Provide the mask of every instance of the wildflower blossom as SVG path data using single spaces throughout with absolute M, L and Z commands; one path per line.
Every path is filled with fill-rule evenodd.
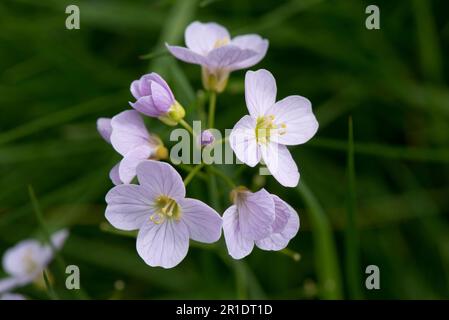
M 50 245 L 46 244 L 42 244 L 36 240 L 30 240 L 32 239 L 22 241 L 6 251 L 2 261 L 4 271 L 9 274 L 9 277 L 0 280 L 0 293 L 5 293 L 15 288 L 23 286 L 35 281 L 39 281 L 43 271 L 48 265 L 52 261 L 54 253 Z M 57 250 L 61 249 L 69 234 L 67 230 L 63 229 L 52 235 L 51 239 L 52 243 Z
M 225 239 L 229 254 L 235 259 L 240 259 L 250 254 L 255 245 L 261 249 L 266 250 L 280 250 L 286 247 L 289 242 L 297 233 L 299 229 L 299 218 L 295 210 L 285 202 L 275 195 L 269 194 L 264 188 L 257 192 L 253 193 L 243 187 L 238 187 L 231 194 L 233 199 L 234 205 L 228 208 L 223 215 L 223 228 Z
M 110 177 L 114 184 L 130 183 L 136 174 L 136 167 L 142 161 L 148 159 L 165 159 L 168 153 L 162 142 L 156 135 L 150 134 L 146 128 L 142 118 L 136 110 L 128 110 L 120 113 L 111 119 L 105 118 L 101 118 L 97 120 L 97 128 L 100 134 L 107 142 L 111 144 L 117 152 L 124 157 L 110 172 Z
M 230 35 L 226 28 L 216 23 L 202 23 L 197 21 L 192 23 L 186 28 L 185 35 L 185 41 L 187 48 L 184 47 L 167 45 L 168 50 L 177 58 L 186 62 L 201 65 L 203 84 L 206 89 L 215 91 L 222 92 L 226 86 L 230 72 L 251 67 L 261 61 L 268 49 L 268 40 L 264 39 L 258 35 L 252 34 L 238 36 L 231 39 Z
M 210 130 L 203 130 L 200 135 L 199 134 L 197 138 L 198 140 L 198 145 L 203 146 L 209 145 L 213 143 L 215 141 L 215 137 L 214 136 Z
M 301 96 L 293 95 L 276 102 L 276 81 L 269 71 L 262 69 L 255 72 L 247 71 L 245 81 L 245 97 L 249 114 L 240 119 L 233 128 L 230 137 L 230 144 L 237 157 L 243 162 L 252 167 L 262 160 L 267 166 L 270 172 L 283 186 L 293 187 L 299 183 L 299 171 L 286 145 L 296 145 L 304 143 L 314 136 L 318 128 L 318 123 L 312 111 L 311 104 L 309 100 Z
M 147 160 L 140 163 L 137 167 L 137 175 L 140 185 L 119 185 L 110 190 L 106 196 L 107 207 L 106 212 L 106 219 L 115 227 L 122 230 L 139 230 L 137 238 L 137 250 L 142 259 L 150 266 L 160 266 L 164 268 L 172 268 L 181 262 L 187 254 L 190 239 L 206 243 L 211 243 L 217 241 L 221 235 L 222 219 L 215 210 L 198 200 L 185 197 L 185 187 L 180 176 L 173 167 L 166 163 L 151 160 Z
M 130 88 L 132 95 L 136 98 L 136 102 L 130 104 L 134 109 L 150 117 L 158 118 L 165 123 L 169 125 L 176 125 L 185 115 L 185 111 L 184 109 L 175 98 L 170 88 L 164 79 L 156 73 L 151 73 L 142 76 L 139 80 L 133 81 Z

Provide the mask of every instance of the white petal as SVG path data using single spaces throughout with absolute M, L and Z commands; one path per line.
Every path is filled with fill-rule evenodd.
M 182 212 L 182 221 L 186 224 L 189 231 L 190 237 L 193 240 L 205 243 L 212 243 L 217 241 L 221 237 L 222 219 L 216 211 L 204 203 L 196 199 L 185 198 L 179 201 Z
M 288 220 L 284 227 L 282 231 L 273 233 L 268 237 L 262 240 L 256 241 L 256 245 L 260 248 L 264 250 L 281 250 L 285 248 L 288 244 L 291 239 L 296 235 L 299 229 L 300 224 L 299 217 L 296 211 L 289 205 L 278 197 L 274 195 L 271 196 L 275 199 L 276 211 L 281 211 L 285 212 L 288 216 Z
M 318 123 L 313 113 L 310 101 L 304 97 L 298 96 L 289 96 L 274 104 L 267 112 L 267 114 L 272 114 L 275 118 L 274 122 L 278 125 L 285 124 L 285 134 L 279 135 L 277 137 L 277 142 L 286 145 L 295 145 L 305 143 L 314 136 L 318 129 Z
M 256 34 L 247 34 L 249 35 L 244 35 L 233 38 L 231 43 L 238 46 L 243 49 L 250 49 L 256 51 L 257 53 L 256 55 L 234 66 L 234 70 L 248 68 L 258 63 L 263 59 L 266 54 L 269 45 L 268 40 L 264 39 Z
M 51 240 L 56 249 L 61 250 L 70 233 L 69 232 L 67 229 L 63 229 L 56 232 L 51 236 Z
M 115 227 L 122 230 L 137 230 L 147 221 L 149 221 L 149 217 L 153 211 L 153 195 L 147 193 L 141 186 L 135 185 L 118 185 L 109 191 L 106 196 L 107 205 L 105 215 L 106 219 Z
M 170 53 L 178 59 L 185 62 L 195 64 L 202 65 L 206 65 L 206 58 L 203 56 L 195 52 L 190 49 L 178 46 L 171 46 L 167 44 L 166 45 L 167 49 L 171 52 Z
M 0 294 L 3 293 L 8 292 L 14 289 L 19 286 L 20 286 L 20 281 L 18 280 L 19 279 L 14 277 L 10 277 L 8 278 L 0 279 Z
M 237 157 L 241 162 L 245 163 L 249 166 L 254 167 L 260 160 L 261 155 L 258 147 L 255 134 L 256 120 L 250 116 L 246 115 L 239 120 L 235 125 L 229 137 L 229 141 L 230 145 Z
M 222 26 L 216 23 L 203 23 L 196 21 L 189 25 L 186 29 L 185 34 L 185 42 L 187 47 L 197 53 L 202 55 L 206 55 L 215 47 L 218 42 L 223 41 L 230 38 L 229 32 Z
M 275 211 L 274 202 L 271 196 L 265 189 L 262 189 L 254 193 L 250 192 L 246 192 L 238 197 L 236 203 L 238 212 L 240 229 L 244 236 L 249 239 L 256 240 L 262 239 L 269 235 L 272 231 L 271 227 L 275 219 Z
M 36 272 L 40 272 L 47 264 L 50 258 L 50 252 L 36 240 L 25 240 L 20 242 L 13 247 L 7 250 L 3 256 L 3 267 L 6 272 L 17 278 L 27 276 Z
M 234 70 L 236 66 L 248 59 L 252 58 L 257 55 L 257 52 L 249 49 L 243 49 L 237 46 L 233 45 L 227 45 L 214 49 L 207 55 L 206 60 L 209 69 L 214 70 L 214 69 L 229 70 Z
M 236 207 L 237 206 L 233 205 L 226 210 L 223 215 L 223 229 L 225 240 L 229 254 L 235 259 L 241 259 L 250 254 L 253 249 L 254 245 L 254 241 L 249 239 L 244 238 L 239 225 L 239 220 Z
M 292 157 L 289 151 L 285 145 L 269 142 L 271 143 L 260 145 L 261 154 L 264 161 L 267 166 L 269 171 L 280 184 L 286 187 L 296 187 L 299 181 L 299 172 L 297 166 Z
M 268 109 L 274 105 L 276 98 L 277 89 L 276 86 L 276 82 L 272 74 L 268 71 L 264 69 L 261 69 L 257 71 L 247 71 L 245 78 L 245 98 L 247 107 L 251 116 L 256 119 L 260 116 L 263 116 Z
M 156 197 L 162 195 L 169 196 L 175 200 L 179 200 L 185 197 L 185 187 L 182 179 L 178 172 L 168 163 L 151 160 L 147 160 L 142 162 L 138 165 L 136 170 L 139 182 L 146 190 L 150 194 L 154 195 Z
M 153 148 L 147 144 L 148 145 L 142 145 L 135 148 L 128 152 L 120 162 L 119 167 L 119 176 L 120 180 L 125 184 L 129 184 L 133 179 L 136 175 L 136 168 L 142 161 L 146 160 L 151 156 L 153 152 Z
M 150 221 L 144 224 L 140 230 L 137 237 L 137 250 L 142 259 L 149 265 L 154 267 L 159 266 L 165 268 L 172 268 L 181 262 L 185 257 L 187 255 L 189 243 L 189 232 L 186 225 L 181 221 L 176 221 L 172 219 L 169 219 L 160 224 L 156 224 Z
M 136 110 L 127 110 L 113 117 L 111 121 L 112 130 L 111 139 L 111 143 L 115 150 L 124 156 L 130 151 L 142 145 L 148 144 L 149 135 L 142 118 Z
M 123 184 L 123 183 L 120 178 L 119 171 L 120 162 L 119 162 L 111 169 L 109 173 L 109 177 L 113 183 L 114 185 L 118 185 Z

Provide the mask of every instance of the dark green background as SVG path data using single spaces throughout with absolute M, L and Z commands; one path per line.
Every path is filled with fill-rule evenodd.
M 95 299 L 122 298 L 361 298 L 374 299 L 449 298 L 449 185 L 449 96 L 448 79 L 449 9 L 447 1 L 395 1 L 323 0 L 259 1 L 225 0 L 221 1 L 181 0 L 127 1 L 3 0 L 0 7 L 0 253 L 23 238 L 41 236 L 26 187 L 32 184 L 49 228 L 71 227 L 71 235 L 62 253 L 65 262 L 80 265 L 82 287 L 89 297 Z M 101 116 L 112 116 L 128 107 L 130 82 L 150 70 L 159 72 L 168 80 L 180 102 L 186 107 L 188 120 L 195 119 L 196 103 L 203 98 L 199 67 L 176 61 L 165 53 L 162 43 L 183 44 L 184 27 L 193 20 L 220 22 L 233 34 L 258 33 L 270 40 L 270 47 L 266 57 L 256 68 L 268 68 L 277 78 L 278 99 L 295 93 L 310 98 L 320 125 L 317 135 L 307 144 L 290 148 L 302 174 L 299 188 L 283 188 L 270 176 L 266 180 L 254 179 L 257 170 L 239 166 L 216 166 L 239 182 L 255 188 L 263 185 L 296 208 L 301 218 L 301 230 L 288 247 L 302 255 L 299 263 L 282 253 L 256 250 L 248 257 L 236 263 L 215 246 L 191 247 L 187 258 L 175 269 L 148 268 L 136 253 L 134 239 L 101 231 L 99 225 L 104 222 L 105 194 L 112 186 L 107 173 L 119 157 L 96 133 L 95 120 Z M 218 97 L 217 128 L 230 128 L 247 112 L 244 101 L 244 70 L 232 73 L 227 91 Z M 348 120 L 352 115 L 355 149 L 355 187 L 348 185 Z M 381 290 L 365 290 L 365 267 L 371 263 L 380 267 Z M 365 6 L 377 3 L 381 13 L 381 30 L 365 29 Z M 80 5 L 81 30 L 66 30 L 65 7 L 70 4 Z M 188 186 L 188 195 L 209 202 L 210 188 L 199 178 Z M 51 266 L 59 297 L 72 298 L 78 297 L 63 289 L 64 280 L 55 264 Z M 34 299 L 48 298 L 47 293 L 33 286 L 16 290 Z M 218 179 L 221 213 L 229 204 L 227 186 Z M 148 120 L 148 127 L 167 139 L 169 130 L 154 120 Z M 125 290 L 114 289 L 115 280 L 124 280 Z M 355 215 L 356 228 L 347 223 L 352 211 Z

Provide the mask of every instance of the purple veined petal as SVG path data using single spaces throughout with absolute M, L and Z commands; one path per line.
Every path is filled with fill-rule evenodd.
M 153 72 L 149 74 L 149 76 L 153 82 L 155 82 L 161 86 L 165 89 L 167 94 L 169 95 L 169 99 L 174 102 L 175 98 L 171 90 L 171 89 L 165 80 L 158 74 L 154 72 Z
M 120 185 L 113 188 L 107 193 L 106 198 L 107 205 L 105 215 L 106 219 L 117 229 L 129 231 L 139 229 L 145 223 L 150 221 L 149 218 L 154 211 L 153 207 L 154 203 L 153 195 L 148 194 L 141 186 L 135 185 Z
M 146 96 L 150 94 L 151 93 L 145 94 L 143 93 L 141 89 L 141 79 L 137 80 L 135 80 L 131 83 L 130 88 L 131 94 L 135 97 L 133 98 L 138 99 L 144 96 Z
M 110 141 L 110 137 L 112 132 L 111 119 L 109 118 L 99 118 L 97 121 L 96 126 L 97 124 L 97 130 L 102 137 L 106 142 L 111 143 Z
M 229 33 L 226 28 L 216 23 L 203 23 L 196 21 L 190 24 L 186 29 L 185 34 L 185 42 L 187 47 L 191 50 L 197 53 L 203 55 L 207 55 L 215 47 L 221 42 L 228 40 L 229 41 L 230 37 Z
M 255 131 L 256 125 L 256 120 L 250 116 L 246 115 L 239 120 L 235 125 L 230 135 L 229 140 L 230 145 L 239 160 L 245 163 L 249 166 L 253 167 L 259 162 L 261 157 L 258 145 L 256 139 Z
M 139 164 L 143 161 L 148 159 L 153 153 L 154 149 L 148 144 L 142 145 L 135 148 L 127 153 L 119 163 L 119 176 L 120 180 L 125 184 L 129 184 L 133 180 L 136 175 L 136 169 Z
M 222 220 L 218 213 L 213 209 L 204 203 L 196 199 L 185 198 L 179 201 L 182 212 L 182 220 L 186 225 L 189 231 L 190 237 L 193 240 L 205 243 L 212 243 L 218 241 L 221 236 Z
M 113 183 L 114 185 L 118 185 L 123 184 L 123 183 L 120 178 L 119 171 L 120 162 L 119 162 L 111 169 L 109 173 L 109 177 Z
M 141 113 L 150 117 L 158 117 L 162 115 L 164 113 L 157 109 L 156 107 L 153 100 L 152 96 L 146 96 L 139 98 L 135 103 L 129 102 L 129 104 L 132 108 Z
M 281 200 L 278 196 L 270 194 L 273 199 L 275 206 L 275 219 L 272 226 L 272 233 L 279 233 L 283 231 L 290 217 L 291 209 L 290 205 L 289 207 L 283 200 Z
M 172 98 L 171 91 L 167 91 L 166 88 L 155 82 L 151 82 L 152 97 L 155 108 L 162 114 L 165 114 L 169 109 L 174 102 L 176 102 Z
M 239 225 L 239 217 L 237 212 L 237 208 L 234 204 L 224 212 L 223 217 L 223 231 L 227 248 L 230 256 L 236 259 L 241 259 L 250 254 L 253 249 L 254 245 L 254 240 L 251 240 L 244 237 Z
M 269 236 L 261 240 L 256 241 L 256 245 L 261 249 L 266 250 L 281 250 L 285 248 L 288 244 L 291 239 L 296 236 L 297 232 L 299 231 L 300 223 L 299 217 L 296 211 L 289 205 L 284 201 L 277 196 L 273 195 L 272 196 L 275 202 L 276 211 L 283 211 L 288 215 L 288 219 L 282 231 L 278 232 L 274 232 Z
M 275 211 L 274 202 L 269 193 L 264 188 L 255 193 L 247 192 L 237 197 L 237 202 L 236 204 L 238 212 L 240 230 L 246 238 L 254 240 L 259 240 L 268 236 L 272 231 L 272 225 L 275 219 Z
M 275 104 L 277 91 L 276 82 L 272 74 L 268 71 L 264 69 L 261 69 L 257 71 L 247 71 L 245 78 L 245 98 L 247 107 L 251 116 L 256 119 L 261 116 L 265 115 L 266 111 Z
M 290 153 L 288 149 L 285 145 L 269 142 L 271 143 L 259 145 L 260 147 L 262 158 L 267 166 L 269 171 L 280 184 L 286 187 L 296 187 L 298 184 L 300 176 L 297 166 Z
M 186 225 L 182 221 L 177 221 L 173 219 L 168 219 L 160 224 L 156 224 L 151 221 L 144 223 L 138 233 L 136 246 L 138 254 L 149 266 L 155 267 L 159 266 L 165 268 L 172 268 L 179 264 L 184 259 L 187 254 L 189 245 L 189 232 Z
M 140 163 L 137 167 L 137 176 L 140 184 L 148 193 L 156 196 L 165 195 L 177 201 L 185 198 L 185 187 L 182 179 L 179 174 L 170 164 L 158 161 L 151 160 L 147 160 Z
M 233 45 L 227 45 L 214 49 L 207 55 L 206 60 L 207 67 L 212 70 L 217 69 L 225 69 L 232 70 L 233 66 L 241 62 L 253 57 L 257 55 L 257 52 L 249 49 L 242 49 L 237 46 Z
M 286 145 L 295 145 L 305 143 L 314 136 L 318 129 L 318 123 L 313 113 L 310 101 L 304 97 L 295 95 L 297 96 L 289 96 L 275 103 L 266 113 L 275 116 L 274 121 L 279 127 L 281 124 L 286 127 L 280 130 L 285 132 L 277 137 L 277 142 Z
M 189 49 L 182 47 L 177 46 L 173 46 L 166 44 L 167 49 L 171 52 L 170 53 L 178 59 L 185 62 L 200 65 L 206 65 L 206 58 L 203 56 Z
M 142 76 L 139 80 L 136 80 L 131 83 L 130 90 L 132 94 L 137 100 L 141 98 L 141 97 L 148 96 L 152 95 L 151 86 L 151 82 L 156 82 L 169 90 L 169 88 L 167 84 L 163 78 L 159 75 L 158 74 L 153 72 L 153 73 L 146 74 Z
M 136 110 L 126 110 L 113 117 L 111 121 L 112 128 L 111 143 L 116 151 L 123 156 L 135 148 L 148 143 L 149 135 L 142 118 Z
M 232 69 L 236 70 L 248 68 L 260 62 L 265 56 L 268 49 L 269 44 L 268 40 L 264 39 L 256 34 L 247 34 L 249 35 L 244 35 L 233 38 L 231 44 L 236 45 L 243 49 L 250 49 L 258 53 L 254 56 L 239 63 L 234 65 Z

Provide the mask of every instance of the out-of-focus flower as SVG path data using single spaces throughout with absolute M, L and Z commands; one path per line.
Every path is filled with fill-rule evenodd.
M 25 296 L 21 295 L 22 294 L 10 293 L 6 293 L 2 295 L 0 295 L 0 300 L 26 300 Z
M 185 35 L 185 43 L 187 47 L 173 46 L 166 44 L 169 51 L 177 58 L 186 62 L 201 65 L 203 84 L 206 89 L 221 92 L 225 89 L 230 72 L 251 67 L 261 61 L 267 52 L 268 46 L 268 40 L 264 39 L 258 35 L 252 34 L 238 36 L 231 39 L 230 35 L 226 28 L 216 23 L 202 23 L 197 21 L 192 23 L 186 28 Z
M 198 134 L 197 140 L 198 138 L 197 144 L 201 146 L 206 146 L 211 144 L 215 141 L 215 137 L 214 136 L 210 130 L 203 130 L 199 136 Z
M 153 134 L 150 134 L 146 128 L 142 118 L 136 110 L 128 110 L 120 113 L 111 119 L 105 118 L 101 118 L 97 120 L 97 128 L 100 134 L 108 143 L 112 144 L 113 148 L 124 158 L 110 170 L 110 178 L 115 185 L 124 183 L 129 184 L 136 175 L 136 167 L 142 161 L 148 159 L 167 159 L 168 152 L 160 138 Z
M 277 196 L 270 194 L 263 188 L 257 192 L 253 193 L 243 187 L 238 187 L 232 191 L 231 196 L 234 204 L 225 211 L 223 215 L 223 228 L 225 239 L 229 254 L 235 259 L 240 259 L 250 254 L 253 249 L 254 244 L 264 250 L 280 250 L 286 247 L 289 242 L 297 233 L 299 229 L 299 217 L 295 210 Z
M 270 172 L 283 186 L 293 187 L 299 183 L 299 174 L 297 166 L 286 146 L 291 145 L 296 145 L 304 143 L 314 136 L 318 129 L 318 123 L 313 113 L 310 101 L 302 96 L 293 95 L 276 102 L 276 81 L 269 71 L 262 69 L 255 72 L 247 71 L 245 81 L 245 97 L 249 114 L 240 119 L 233 128 L 230 137 L 230 145 L 239 160 L 253 167 L 262 160 L 267 166 Z
M 0 293 L 5 293 L 15 288 L 23 286 L 35 281 L 40 281 L 44 270 L 52 260 L 54 256 L 54 253 L 51 246 L 47 244 L 42 244 L 36 240 L 30 240 L 25 240 L 20 242 L 13 247 L 7 250 L 3 256 L 2 262 L 4 271 L 9 274 L 10 277 L 0 280 Z M 51 238 L 52 243 L 57 250 L 61 249 L 69 234 L 68 230 L 64 229 L 53 234 Z
M 185 197 L 185 187 L 181 177 L 170 164 L 148 160 L 140 163 L 137 167 L 137 175 L 140 185 L 119 185 L 110 190 L 106 196 L 107 207 L 105 215 L 108 221 L 115 227 L 122 230 L 139 230 L 137 238 L 137 250 L 142 259 L 150 266 L 159 266 L 165 268 L 172 268 L 181 262 L 188 252 L 189 238 L 198 242 L 211 243 L 217 241 L 221 235 L 222 219 L 215 210 L 198 200 Z
M 168 125 L 177 125 L 180 120 L 184 118 L 185 114 L 185 110 L 184 109 L 175 98 L 170 88 L 164 79 L 156 73 L 151 73 L 142 76 L 139 80 L 133 81 L 130 88 L 132 95 L 136 98 L 136 102 L 129 104 L 135 109 L 145 115 L 152 117 L 158 118 Z

